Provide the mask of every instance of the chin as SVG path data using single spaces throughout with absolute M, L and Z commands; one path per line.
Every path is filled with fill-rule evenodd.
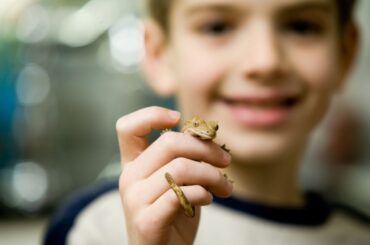
M 248 135 L 239 134 L 239 136 L 231 137 L 220 137 L 219 144 L 226 144 L 227 148 L 230 149 L 232 155 L 235 162 L 239 162 L 244 164 L 259 165 L 265 165 L 276 164 L 281 162 L 285 162 L 289 159 L 296 158 L 297 154 L 301 153 L 305 145 L 304 140 L 297 140 L 299 139 L 280 135 L 252 135 L 248 134 Z M 221 142 L 223 138 L 225 142 Z
M 237 149 L 239 150 L 233 151 L 231 152 L 234 161 L 238 163 L 242 163 L 244 165 L 271 165 L 278 164 L 285 161 L 283 160 L 287 158 L 287 156 L 282 151 L 265 149 L 262 151 L 257 151 L 251 152 L 248 148 L 248 150 Z

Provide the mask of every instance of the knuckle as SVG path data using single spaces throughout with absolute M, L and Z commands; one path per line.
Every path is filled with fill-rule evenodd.
M 123 172 L 122 172 L 119 178 L 119 189 L 120 191 L 124 191 L 127 187 L 129 183 L 128 179 L 128 175 L 124 173 L 126 173 L 126 171 L 125 171 Z
M 133 175 L 134 171 L 131 171 L 131 164 L 128 164 L 124 166 L 124 170 L 121 173 L 119 177 L 119 189 L 122 190 L 124 189 L 132 183 L 134 179 Z
M 183 157 L 179 157 L 177 158 L 172 161 L 173 167 L 179 170 L 181 170 L 186 164 L 187 159 Z
M 214 175 L 216 175 L 216 182 L 219 183 L 225 183 L 226 179 L 225 180 L 225 175 L 220 171 L 215 171 L 218 172 Z
M 145 108 L 141 110 L 141 113 L 148 119 L 146 120 L 153 121 L 159 121 L 163 119 L 166 115 L 165 113 L 165 109 L 161 107 L 157 106 L 152 106 Z
M 188 164 L 185 163 L 188 161 L 186 158 L 180 157 L 172 161 L 171 166 L 173 174 L 178 177 L 178 176 L 182 176 L 186 175 L 186 174 L 188 170 Z
M 176 145 L 176 141 L 177 141 L 179 137 L 178 138 L 177 133 L 171 131 L 164 133 L 160 138 L 161 144 L 163 144 L 167 149 L 171 149 Z
M 167 200 L 170 205 L 174 207 L 178 208 L 180 205 L 179 201 L 176 195 L 173 190 L 168 190 L 166 194 L 167 194 Z
M 125 173 L 125 171 L 120 175 L 119 180 L 119 190 L 121 194 L 123 201 L 124 205 L 128 207 L 135 206 L 140 200 L 138 199 L 140 195 L 137 194 L 140 193 L 139 187 L 139 183 L 133 181 L 133 177 L 129 174 Z
M 197 185 L 196 187 L 195 185 L 196 191 L 197 191 L 199 196 L 203 199 L 205 203 L 211 203 L 213 199 L 213 195 L 203 187 L 199 185 Z
M 116 127 L 116 132 L 120 133 L 124 133 L 126 131 L 127 127 L 127 116 L 124 116 L 120 118 L 116 121 L 115 129 Z
M 145 113 L 147 114 L 145 116 L 147 121 L 152 122 L 162 121 L 163 116 L 157 112 L 154 111 L 154 112 Z
M 135 188 L 126 188 L 120 193 L 124 194 L 121 196 L 123 196 L 122 201 L 123 199 L 123 205 L 130 210 L 133 209 L 138 206 L 137 199 L 137 192 L 133 189 Z
M 164 108 L 157 106 L 149 106 L 151 107 L 147 107 L 146 109 L 148 112 L 148 114 L 153 115 L 158 115 L 163 113 L 164 112 Z

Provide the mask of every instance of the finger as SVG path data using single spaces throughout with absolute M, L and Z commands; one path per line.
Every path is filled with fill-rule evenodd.
M 142 151 L 144 151 L 148 144 L 146 136 L 154 129 L 158 129 L 171 128 L 175 126 L 179 122 L 180 116 L 179 112 L 174 111 L 164 108 L 158 107 L 152 106 L 154 107 L 148 107 L 134 112 L 122 117 L 117 121 L 116 125 L 116 129 L 118 136 L 119 145 L 121 156 L 122 163 L 134 160 Z
M 177 196 L 173 190 L 169 189 L 161 196 L 151 205 L 147 207 L 144 213 L 149 215 L 146 217 L 151 217 L 151 219 L 156 220 L 164 226 L 170 225 L 179 214 L 184 214 L 184 210 L 179 201 Z M 181 187 L 181 189 L 188 200 L 193 206 L 202 206 L 210 204 L 213 200 L 212 194 L 203 187 L 198 185 L 191 186 L 185 186 Z
M 165 193 L 170 188 L 164 177 L 166 172 L 170 173 L 178 186 L 192 185 L 201 185 L 209 191 L 218 196 L 223 197 L 229 197 L 232 193 L 233 187 L 232 183 L 228 181 L 220 170 L 215 167 L 203 162 L 199 162 L 183 158 L 177 158 L 161 168 L 148 178 L 141 183 L 143 192 L 148 198 L 147 203 L 153 203 L 157 198 Z M 156 188 L 150 188 L 154 186 Z
M 137 171 L 139 170 L 141 178 L 147 178 L 163 166 L 178 157 L 182 157 L 198 161 L 203 161 L 211 164 L 217 167 L 223 168 L 229 165 L 231 161 L 231 155 L 223 150 L 220 146 L 213 142 L 200 140 L 188 134 L 173 132 L 168 132 L 164 134 L 146 149 L 136 160 L 135 166 L 131 167 Z

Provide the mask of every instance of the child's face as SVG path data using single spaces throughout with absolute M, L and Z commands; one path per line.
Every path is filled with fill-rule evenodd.
M 161 61 L 166 69 L 166 81 L 172 81 L 173 90 L 177 97 L 179 108 L 185 119 L 197 115 L 209 120 L 218 120 L 220 126 L 217 141 L 231 149 L 234 159 L 241 162 L 248 161 L 258 162 L 284 158 L 303 147 L 311 130 L 323 116 L 333 95 L 339 88 L 348 67 L 343 64 L 344 56 L 338 27 L 335 0 L 177 0 L 172 7 L 170 17 L 170 30 Z

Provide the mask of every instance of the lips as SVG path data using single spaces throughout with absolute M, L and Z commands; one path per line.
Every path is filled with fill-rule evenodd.
M 299 104 L 302 96 L 297 93 L 278 93 L 273 93 L 258 94 L 246 95 L 225 96 L 221 98 L 222 103 L 236 121 L 241 124 L 248 127 L 275 127 L 283 124 L 287 122 L 295 106 Z

